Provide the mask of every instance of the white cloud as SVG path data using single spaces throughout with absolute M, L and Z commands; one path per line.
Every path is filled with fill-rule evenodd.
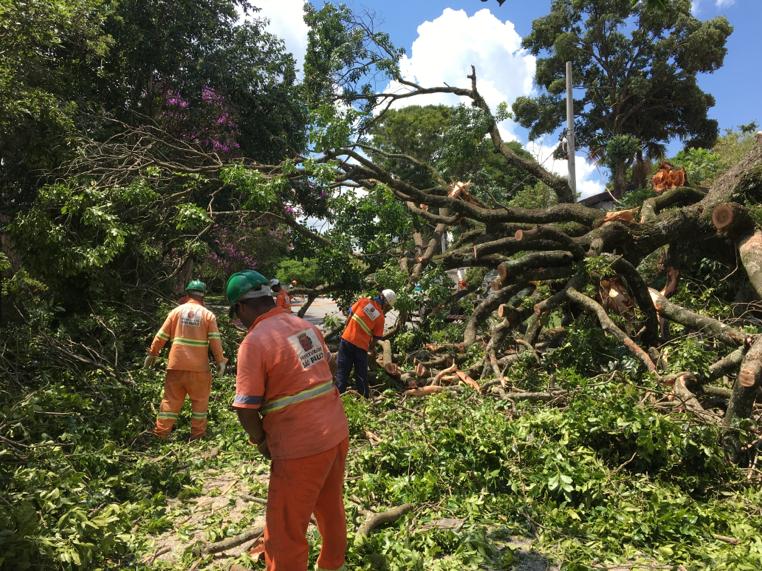
M 588 161 L 585 156 L 575 153 L 575 162 L 577 185 L 577 191 L 581 199 L 603 192 L 605 188 L 601 180 L 601 175 L 596 164 Z M 553 158 L 554 145 L 549 145 L 543 140 L 539 141 L 530 141 L 525 147 L 544 168 L 560 176 L 567 177 L 568 173 L 567 160 Z
M 258 18 L 265 18 L 269 20 L 267 30 L 284 41 L 287 50 L 295 56 L 298 73 L 301 75 L 308 42 L 308 27 L 304 20 L 304 0 L 252 0 L 252 5 L 260 9 L 254 16 Z
M 493 110 L 502 102 L 512 103 L 517 97 L 532 94 L 536 62 L 535 57 L 521 48 L 521 39 L 512 22 L 499 20 L 486 8 L 469 17 L 465 11 L 447 8 L 436 20 L 423 22 L 418 28 L 418 36 L 412 45 L 410 56 L 403 56 L 400 66 L 403 77 L 425 87 L 447 85 L 471 87 L 466 75 L 470 73 L 472 64 L 476 67 L 478 89 Z M 604 186 L 600 180 L 601 176 L 595 164 L 588 162 L 584 156 L 576 155 L 577 187 L 583 198 L 604 191 Z M 552 159 L 553 146 L 538 141 L 528 143 L 526 147 L 546 169 L 565 177 L 568 173 L 566 161 Z M 400 100 L 398 106 L 439 104 L 456 105 L 461 101 L 456 95 L 434 94 Z M 513 121 L 505 121 L 499 125 L 501 134 L 505 140 L 517 140 Z M 392 92 L 404 92 L 409 89 L 393 81 L 386 89 Z
M 735 0 L 715 0 L 715 4 L 718 8 L 723 9 L 721 8 L 729 7 L 735 4 Z
M 693 16 L 697 16 L 699 14 L 700 10 L 700 0 L 691 0 L 691 13 Z
M 521 38 L 512 22 L 499 20 L 486 8 L 469 17 L 465 11 L 447 8 L 435 20 L 422 22 L 418 27 L 418 36 L 412 45 L 410 56 L 404 55 L 399 63 L 403 77 L 424 86 L 436 86 L 446 84 L 456 86 L 470 86 L 470 81 L 466 77 L 471 71 L 471 65 L 475 65 L 479 90 L 492 108 L 505 101 L 511 103 L 517 96 L 529 94 L 532 90 L 536 58 L 521 48 Z M 400 105 L 456 104 L 459 99 L 454 95 L 434 94 L 403 101 Z M 387 89 L 394 92 L 405 92 L 406 88 L 393 82 Z

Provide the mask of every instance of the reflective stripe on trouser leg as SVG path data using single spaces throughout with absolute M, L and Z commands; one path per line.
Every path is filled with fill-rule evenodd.
M 183 404 L 185 396 L 185 390 L 182 377 L 178 371 L 170 370 L 166 372 L 164 391 L 164 395 L 160 405 L 160 411 L 157 417 L 154 433 L 161 438 L 167 438 L 171 432 Z
M 191 402 L 192 413 L 191 418 L 191 437 L 198 437 L 204 434 L 207 428 L 207 414 L 211 385 L 211 372 L 190 372 L 186 374 L 185 387 Z

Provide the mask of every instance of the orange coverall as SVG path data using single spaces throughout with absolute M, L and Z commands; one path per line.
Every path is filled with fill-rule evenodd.
M 347 541 L 343 494 L 345 463 L 348 447 L 348 423 L 329 366 L 330 353 L 320 332 L 315 326 L 276 307 L 261 316 L 255 321 L 238 350 L 236 393 L 233 407 L 259 410 L 272 460 L 266 517 L 265 542 L 265 558 L 267 571 L 306 571 L 308 560 L 307 530 L 311 514 L 315 514 L 323 543 L 317 563 L 319 570 L 334 571 L 343 569 Z
M 191 429 L 191 438 L 197 438 L 204 434 L 207 427 L 207 415 L 212 376 L 209 366 L 208 352 L 211 347 L 216 363 L 221 363 L 224 359 L 220 335 L 215 315 L 199 301 L 192 298 L 170 312 L 161 328 L 154 338 L 149 351 L 151 355 L 157 356 L 167 341 L 172 342 L 165 380 L 164 394 L 155 426 L 155 435 L 167 439 L 182 408 L 186 395 L 190 397 L 192 410 Z
M 276 306 L 286 310 L 286 311 L 291 312 L 290 297 L 285 290 L 281 287 L 280 291 L 277 293 L 276 302 Z

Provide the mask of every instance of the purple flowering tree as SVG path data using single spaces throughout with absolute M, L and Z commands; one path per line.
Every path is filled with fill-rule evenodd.
M 200 96 L 194 103 L 177 91 L 170 88 L 164 90 L 162 109 L 160 116 L 160 121 L 168 132 L 184 140 L 198 144 L 205 150 L 229 157 L 236 156 L 240 149 L 238 141 L 239 133 L 235 110 L 218 91 L 207 85 L 201 89 Z

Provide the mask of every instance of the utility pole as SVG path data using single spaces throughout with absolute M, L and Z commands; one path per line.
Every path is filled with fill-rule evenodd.
M 575 156 L 574 116 L 572 86 L 572 66 L 570 61 L 566 61 L 566 102 L 567 124 L 567 134 L 566 132 L 567 148 L 568 172 L 569 185 L 576 200 L 576 179 Z

